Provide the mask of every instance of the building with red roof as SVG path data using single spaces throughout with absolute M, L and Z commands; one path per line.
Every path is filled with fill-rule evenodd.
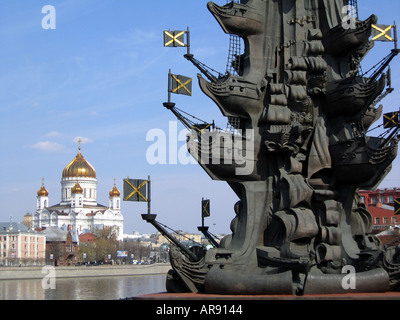
M 374 191 L 359 191 L 362 201 L 367 207 L 372 216 L 373 229 L 372 232 L 375 233 L 379 233 L 393 226 L 400 224 L 400 215 L 395 215 L 394 204 L 394 200 L 400 198 L 400 188 L 393 188 L 391 189 L 378 189 Z

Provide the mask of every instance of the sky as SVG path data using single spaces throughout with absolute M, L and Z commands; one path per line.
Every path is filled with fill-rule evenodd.
M 108 193 L 113 186 L 114 178 L 121 193 L 125 177 L 144 179 L 151 176 L 152 212 L 157 214 L 157 220 L 176 230 L 195 232 L 201 223 L 201 201 L 203 197 L 211 200 L 211 215 L 205 222 L 213 233 L 230 233 L 229 226 L 234 216 L 233 206 L 238 199 L 226 182 L 214 181 L 197 164 L 170 163 L 152 165 L 146 157 L 146 152 L 155 141 L 145 141 L 150 130 L 163 130 L 168 138 L 177 136 L 184 128 L 180 123 L 176 128 L 169 123 L 177 119 L 161 105 L 167 100 L 167 77 L 169 69 L 174 73 L 196 78 L 197 71 L 192 64 L 183 58 L 186 48 L 163 48 L 163 30 L 185 30 L 189 26 L 191 33 L 191 52 L 199 60 L 224 74 L 226 68 L 229 40 L 207 9 L 205 0 L 157 0 L 149 1 L 127 0 L 0 0 L 0 150 L 0 221 L 21 221 L 27 212 L 34 213 L 36 206 L 36 192 L 41 187 L 42 177 L 49 194 L 50 205 L 60 203 L 61 177 L 62 171 L 78 152 L 77 138 L 82 138 L 82 154 L 96 170 L 98 182 L 97 201 L 108 206 Z M 215 104 L 202 93 L 194 80 L 192 97 L 174 95 L 173 100 L 179 108 L 207 121 L 215 121 L 219 127 L 226 128 L 226 121 Z M 360 0 L 359 4 L 360 18 L 365 19 L 372 13 L 377 14 L 381 24 L 390 24 L 399 19 L 400 1 L 381 0 L 378 5 L 375 0 Z M 147 211 L 146 203 L 123 202 L 124 232 L 154 233 L 154 228 L 142 220 L 141 215 Z M 398 57 L 392 64 L 392 80 L 395 91 L 382 102 L 385 112 L 398 111 L 400 72 Z M 376 43 L 374 48 L 363 62 L 363 69 L 367 70 L 390 52 L 393 43 Z M 392 170 L 380 187 L 400 187 L 399 170 L 399 159 L 395 159 Z M 41 22 L 46 15 L 41 9 L 46 5 L 52 5 L 56 11 L 55 29 L 44 29 Z M 185 141 L 178 141 L 177 148 L 185 147 Z M 217 4 L 223 5 L 227 1 L 219 0 Z

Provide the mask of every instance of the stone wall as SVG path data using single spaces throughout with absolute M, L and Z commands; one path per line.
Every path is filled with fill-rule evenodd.
M 160 264 L 142 265 L 104 266 L 94 266 L 86 267 L 88 266 L 70 267 L 55 267 L 56 277 L 61 278 L 92 277 L 123 276 L 138 276 L 143 275 L 166 274 L 171 268 L 170 264 L 166 263 L 158 263 Z M 42 269 L 42 267 L 0 267 L 0 280 L 36 279 L 41 279 L 48 274 L 48 271 Z

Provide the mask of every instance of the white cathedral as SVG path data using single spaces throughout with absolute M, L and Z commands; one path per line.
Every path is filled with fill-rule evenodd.
M 49 206 L 49 194 L 42 181 L 42 186 L 37 193 L 37 206 L 33 221 L 34 227 L 39 228 L 55 226 L 65 230 L 69 229 L 78 235 L 91 231 L 97 228 L 102 229 L 109 228 L 115 233 L 118 240 L 123 240 L 123 225 L 124 219 L 120 207 L 121 202 L 120 193 L 114 182 L 114 186 L 109 193 L 109 203 L 108 207 L 97 203 L 97 186 L 96 171 L 83 156 L 79 144 L 79 152 L 67 167 L 62 171 L 61 188 L 61 202 L 55 205 Z

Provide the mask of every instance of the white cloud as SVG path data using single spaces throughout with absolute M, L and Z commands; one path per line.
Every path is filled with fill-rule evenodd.
M 48 133 L 44 135 L 47 137 L 57 137 L 61 136 L 61 133 L 57 131 L 50 131 L 52 132 L 48 132 Z
M 32 148 L 48 152 L 62 152 L 66 150 L 65 146 L 62 145 L 58 143 L 46 141 L 42 141 L 30 146 Z

